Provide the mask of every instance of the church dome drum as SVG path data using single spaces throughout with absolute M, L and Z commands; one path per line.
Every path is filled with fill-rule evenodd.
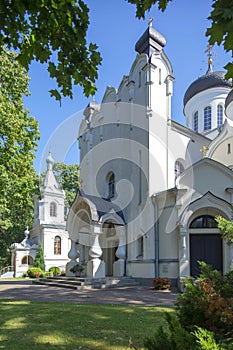
M 188 88 L 184 96 L 184 107 L 190 99 L 199 93 L 205 90 L 207 90 L 211 88 L 222 87 L 231 88 L 232 84 L 231 80 L 226 80 L 225 77 L 225 72 L 221 71 L 209 71 L 204 75 L 203 75 L 193 82 Z

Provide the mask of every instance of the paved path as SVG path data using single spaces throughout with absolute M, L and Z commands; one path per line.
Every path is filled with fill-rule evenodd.
M 155 291 L 147 286 L 137 286 L 117 287 L 104 289 L 86 290 L 72 290 L 63 288 L 32 284 L 31 280 L 14 280 L 0 279 L 0 299 L 28 300 L 33 301 L 60 302 L 72 302 L 96 304 L 96 303 L 105 304 L 121 304 L 130 305 L 153 306 L 173 306 L 178 294 L 176 291 L 163 291 L 165 292 Z

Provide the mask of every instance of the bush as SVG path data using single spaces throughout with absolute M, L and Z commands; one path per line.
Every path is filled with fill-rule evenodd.
M 196 349 L 199 350 L 223 350 L 223 348 L 218 344 L 216 342 L 214 333 L 201 328 L 202 327 L 197 327 L 197 330 L 194 332 L 192 333 L 195 335 L 196 339 Z
M 150 350 L 162 350 L 160 349 L 167 350 L 192 350 L 196 349 L 194 335 L 185 330 L 181 325 L 177 317 L 172 316 L 166 312 L 165 316 L 167 323 L 168 327 L 160 327 L 152 337 L 149 337 L 144 340 L 144 345 L 145 349 Z
M 189 330 L 193 331 L 195 326 L 201 327 L 213 332 L 219 336 L 231 338 L 233 337 L 233 310 L 232 275 L 231 273 L 224 276 L 217 270 L 212 270 L 211 266 L 203 262 L 200 263 L 201 273 L 199 278 L 196 282 L 192 277 L 185 280 L 185 291 L 183 294 L 179 295 L 176 303 L 177 309 L 177 314 L 182 326 Z
M 185 292 L 179 295 L 176 304 L 176 318 L 166 314 L 167 327 L 160 327 L 156 332 L 154 336 L 145 339 L 144 345 L 147 350 L 176 350 L 185 349 L 189 350 L 193 349 L 198 350 L 233 350 L 233 270 L 224 276 L 218 271 L 213 269 L 204 262 L 200 262 L 201 273 L 197 281 L 191 277 L 185 278 Z
M 53 276 L 56 276 L 60 274 L 61 272 L 60 268 L 56 266 L 53 266 L 49 268 L 49 272 L 53 274 Z
M 42 275 L 39 277 L 46 277 L 44 278 L 53 277 L 53 273 L 52 273 L 48 271 L 46 272 L 42 272 Z
M 27 272 L 27 273 L 30 278 L 37 278 L 42 276 L 43 275 L 43 271 L 40 268 L 34 267 L 30 268 L 29 268 Z

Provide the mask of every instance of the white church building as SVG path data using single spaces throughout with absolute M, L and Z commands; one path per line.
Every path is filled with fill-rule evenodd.
M 150 25 L 135 44 L 136 56 L 128 75 L 123 77 L 118 88 L 107 87 L 101 103 L 91 102 L 85 110 L 83 119 L 79 128 L 78 140 L 80 149 L 80 176 L 81 190 L 77 195 L 68 216 L 67 229 L 71 243 L 67 268 L 67 276 L 77 259 L 85 265 L 86 277 L 129 276 L 151 280 L 155 277 L 169 277 L 174 285 L 187 275 L 196 276 L 198 272 L 198 260 L 203 260 L 225 273 L 233 266 L 233 246 L 228 244 L 222 239 L 214 218 L 217 214 L 232 220 L 233 188 L 233 102 L 232 82 L 224 79 L 224 72 L 213 71 L 210 56 L 207 72 L 192 83 L 188 88 L 184 97 L 184 112 L 186 120 L 186 126 L 179 124 L 172 119 L 171 103 L 174 79 L 172 65 L 164 50 L 167 40 Z M 58 211 L 62 194 L 55 193 Z M 36 226 L 32 232 L 32 241 L 38 233 Z M 64 228 L 61 228 L 61 239 L 66 240 Z M 53 230 L 50 223 L 48 230 Z M 50 235 L 52 241 L 55 237 Z
M 70 247 L 70 243 L 68 233 L 66 230 L 66 223 L 64 218 L 65 206 L 64 200 L 65 198 L 65 193 L 58 185 L 53 170 L 54 161 L 50 152 L 46 160 L 47 166 L 46 173 L 41 191 L 41 198 L 35 196 L 34 207 L 34 220 L 32 230 L 25 230 L 25 239 L 20 243 L 14 243 L 11 247 L 11 264 L 14 268 L 14 277 L 21 277 L 29 268 L 33 266 L 39 244 L 41 244 L 43 250 L 46 269 L 47 272 L 51 266 L 56 266 L 65 271 L 67 262 L 69 261 L 68 254 Z

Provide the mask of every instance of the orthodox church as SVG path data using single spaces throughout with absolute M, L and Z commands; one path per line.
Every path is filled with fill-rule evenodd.
M 54 161 L 50 152 L 46 160 L 47 165 L 47 169 L 43 185 L 41 189 L 41 199 L 35 196 L 34 207 L 34 222 L 32 228 L 29 233 L 28 227 L 25 231 L 25 239 L 20 243 L 14 243 L 11 247 L 11 264 L 14 268 L 14 276 L 19 277 L 31 267 L 33 266 L 39 244 L 41 244 L 44 254 L 44 259 L 47 272 L 51 266 L 58 266 L 61 270 L 65 270 L 68 260 L 68 252 L 70 248 L 68 233 L 66 230 L 66 223 L 64 219 L 65 206 L 64 202 L 65 196 L 65 192 L 59 188 L 58 184 L 54 175 L 53 168 Z
M 215 221 L 216 215 L 220 215 L 227 219 L 232 220 L 233 188 L 233 102 L 232 82 L 224 79 L 224 72 L 213 71 L 210 52 L 207 73 L 195 80 L 188 88 L 183 99 L 186 127 L 173 120 L 171 104 L 174 78 L 171 62 L 165 53 L 166 38 L 150 25 L 136 43 L 135 48 L 137 53 L 128 75 L 123 77 L 118 88 L 107 87 L 101 103 L 90 102 L 84 112 L 84 116 L 79 129 L 78 139 L 80 151 L 80 175 L 81 189 L 77 195 L 69 213 L 67 224 L 71 245 L 67 267 L 67 275 L 71 275 L 70 268 L 79 260 L 85 267 L 85 273 L 87 277 L 101 278 L 107 276 L 129 276 L 146 281 L 156 277 L 169 277 L 175 286 L 187 275 L 196 276 L 198 272 L 198 261 L 203 260 L 225 273 L 233 266 L 233 245 L 229 245 L 222 239 Z M 62 194 L 55 192 L 56 198 L 62 198 Z M 63 230 L 61 237 L 66 236 Z M 50 236 L 50 240 L 54 240 L 54 236 Z

